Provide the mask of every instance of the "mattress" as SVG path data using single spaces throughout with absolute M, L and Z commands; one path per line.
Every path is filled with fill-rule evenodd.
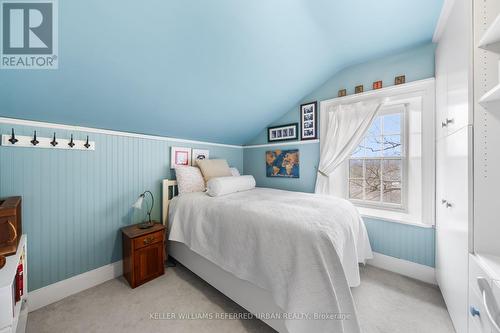
M 262 188 L 255 189 L 219 197 L 210 197 L 204 193 L 190 193 L 174 198 L 169 207 L 170 240 L 184 243 L 193 251 L 241 279 L 248 281 L 271 293 L 274 300 L 284 311 L 285 323 L 289 332 L 359 332 L 359 325 L 350 288 L 360 284 L 359 268 L 358 263 L 372 257 L 366 229 L 355 207 L 349 201 L 329 196 Z

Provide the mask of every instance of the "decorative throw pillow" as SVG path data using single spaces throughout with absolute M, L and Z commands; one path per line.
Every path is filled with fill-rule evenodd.
M 256 184 L 254 177 L 250 175 L 235 177 L 234 176 L 226 177 L 215 177 L 210 180 L 207 184 L 207 194 L 212 197 L 219 196 L 250 190 L 255 188 Z
M 221 177 L 232 176 L 232 174 L 228 164 L 226 160 L 222 159 L 211 159 L 207 160 L 198 160 L 197 162 L 203 176 L 203 177 L 207 183 L 211 178 L 217 177 Z
M 202 192 L 206 189 L 204 180 L 200 170 L 198 167 L 186 166 L 179 166 L 175 168 L 175 169 L 179 195 L 186 193 L 197 192 Z
M 241 175 L 238 169 L 234 167 L 231 167 L 230 169 L 232 176 L 239 176 Z

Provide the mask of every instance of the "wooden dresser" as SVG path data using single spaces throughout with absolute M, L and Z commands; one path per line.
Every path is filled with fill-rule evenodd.
M 141 229 L 136 225 L 129 226 L 122 229 L 123 251 L 123 273 L 132 288 L 136 287 L 164 274 L 165 268 L 165 233 L 166 227 L 158 223 L 148 229 Z

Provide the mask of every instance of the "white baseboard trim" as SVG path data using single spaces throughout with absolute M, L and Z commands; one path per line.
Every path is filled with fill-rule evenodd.
M 412 278 L 418 280 L 428 283 L 432 284 L 437 285 L 437 281 L 435 275 L 435 269 L 431 267 L 401 259 L 374 252 L 373 255 L 373 259 L 368 260 L 367 264 Z
M 122 275 L 123 269 L 122 260 L 98 268 L 72 277 L 38 289 L 28 293 L 29 312 L 34 311 L 40 308 L 87 289 L 95 286 Z
M 33 291 L 28 293 L 29 312 L 33 311 L 72 295 L 100 284 L 120 276 L 123 274 L 122 267 L 122 260 L 118 261 L 55 283 Z M 437 284 L 434 268 L 374 252 L 373 259 L 368 260 L 367 264 L 406 276 L 425 282 L 432 284 Z

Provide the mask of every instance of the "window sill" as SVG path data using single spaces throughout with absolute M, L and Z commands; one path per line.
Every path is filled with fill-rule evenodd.
M 433 225 L 422 223 L 421 220 L 409 214 L 395 211 L 386 210 L 355 206 L 362 217 L 377 219 L 391 222 L 404 224 L 416 226 L 424 228 L 433 228 Z

